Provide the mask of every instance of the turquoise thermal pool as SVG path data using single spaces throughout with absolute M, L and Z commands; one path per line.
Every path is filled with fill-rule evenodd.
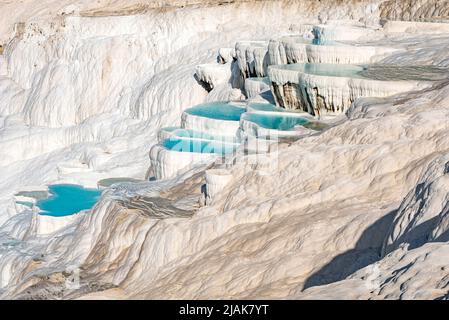
M 36 205 L 42 210 L 41 215 L 60 217 L 72 215 L 81 211 L 91 209 L 101 196 L 101 191 L 96 189 L 89 189 L 78 185 L 68 184 L 60 184 L 56 185 L 50 185 L 49 190 L 51 194 L 49 198 L 43 200 L 39 200 Z
M 18 204 L 32 208 L 34 204 L 33 202 L 25 201 L 16 201 L 17 205 Z
M 215 141 L 221 141 L 229 143 L 234 143 L 236 142 L 236 138 L 234 137 L 218 135 L 214 135 L 199 131 L 195 131 L 190 129 L 186 129 L 178 127 L 171 127 L 167 128 L 160 129 L 163 131 L 169 132 L 175 137 L 181 138 L 196 139 Z
M 292 116 L 274 115 L 255 113 L 248 113 L 244 115 L 243 119 L 254 123 L 264 128 L 269 129 L 275 130 L 286 131 L 293 129 L 296 125 L 303 125 L 308 124 L 309 120 L 305 118 L 297 116 Z
M 327 41 L 320 39 L 322 38 L 315 38 L 312 40 L 312 44 L 315 45 L 330 45 L 333 44 L 329 41 L 325 42 Z
M 287 110 L 283 108 L 277 107 L 276 105 L 269 103 L 257 102 L 253 102 L 248 105 L 249 112 L 250 111 L 254 111 L 273 112 L 287 112 Z
M 237 106 L 227 102 L 214 102 L 212 103 L 207 103 L 195 106 L 184 111 L 187 113 L 187 114 L 214 119 L 220 120 L 233 121 L 239 121 L 241 114 L 245 112 L 245 108 Z
M 224 143 L 219 141 L 210 141 L 190 139 L 178 138 L 170 138 L 164 140 L 162 144 L 167 149 L 173 151 L 181 152 L 202 153 L 216 154 L 221 155 L 225 155 L 231 153 L 236 149 L 237 145 L 235 144 Z

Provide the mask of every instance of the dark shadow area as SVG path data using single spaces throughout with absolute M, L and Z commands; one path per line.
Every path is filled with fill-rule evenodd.
M 429 237 L 432 231 L 439 221 L 440 217 L 436 216 L 429 220 L 419 224 L 413 228 L 405 231 L 403 235 L 396 241 L 390 246 L 386 248 L 386 252 L 389 253 L 392 246 L 396 247 L 402 243 L 409 243 L 409 250 L 417 248 L 423 245 L 428 242 Z
M 194 78 L 200 86 L 201 86 L 208 92 L 212 91 L 213 87 L 212 89 L 211 85 L 199 79 L 197 75 L 195 74 L 194 73 Z
M 391 276 L 386 279 L 385 282 L 385 283 L 389 283 L 391 281 L 396 277 L 404 272 L 405 272 L 410 269 L 413 265 L 413 263 L 410 263 L 405 266 L 396 270 L 393 271 Z
M 428 242 L 432 231 L 437 225 L 440 219 L 440 214 L 437 215 L 424 222 L 420 223 L 419 219 L 422 219 L 423 214 L 422 212 L 427 202 L 425 201 L 419 201 L 416 211 L 412 218 L 408 223 L 407 227 L 402 231 L 402 235 L 393 243 L 386 247 L 383 254 L 387 254 L 399 246 L 399 244 L 405 243 L 409 243 L 409 250 L 417 248 L 423 245 Z M 414 191 L 415 199 L 425 199 L 425 194 L 429 192 L 430 187 L 424 183 L 419 183 L 416 187 Z M 446 208 L 442 210 L 447 210 Z
M 308 278 L 305 282 L 303 290 L 315 286 L 324 285 L 342 280 L 346 278 L 356 271 L 369 265 L 380 259 L 380 253 L 383 241 L 389 230 L 395 216 L 396 210 L 385 215 L 365 230 L 357 242 L 354 249 L 349 250 L 333 258 L 330 262 Z
M 448 161 L 445 165 L 445 167 L 443 173 L 444 174 L 448 174 L 449 172 L 449 163 Z
M 204 185 L 201 185 L 201 195 L 202 193 L 205 197 L 207 195 L 206 184 L 202 184 Z
M 449 300 L 449 292 L 444 295 L 435 299 L 436 300 Z
M 150 165 L 147 170 L 146 174 L 145 175 L 145 180 L 154 181 L 156 180 L 154 171 L 152 166 Z
M 448 230 L 439 236 L 433 241 L 431 242 L 449 242 L 449 230 Z
M 261 93 L 260 92 L 260 96 L 264 99 L 269 103 L 270 103 L 274 105 L 276 104 L 275 101 L 273 94 L 271 90 L 268 90 Z

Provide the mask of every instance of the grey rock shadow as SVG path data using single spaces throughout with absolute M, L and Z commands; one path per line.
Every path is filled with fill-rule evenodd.
M 316 286 L 324 285 L 339 281 L 344 279 L 358 270 L 363 268 L 377 261 L 381 258 L 381 252 L 383 240 L 388 232 L 395 216 L 396 210 L 385 215 L 366 229 L 358 240 L 354 248 L 336 256 L 331 261 L 309 277 L 304 284 L 303 290 Z

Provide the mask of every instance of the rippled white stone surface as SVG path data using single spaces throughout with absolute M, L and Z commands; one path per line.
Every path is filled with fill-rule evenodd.
M 210 205 L 204 206 L 205 167 L 195 167 L 167 180 L 117 185 L 107 191 L 92 213 L 83 216 L 48 235 L 38 235 L 32 211 L 15 206 L 14 194 L 23 190 L 38 190 L 48 184 L 61 182 L 95 186 L 100 179 L 123 176 L 142 179 L 151 176 L 149 154 L 161 127 L 178 126 L 184 109 L 206 101 L 229 100 L 223 96 L 238 95 L 240 85 L 219 84 L 209 94 L 193 77 L 197 65 L 215 63 L 218 48 L 233 48 L 238 41 L 278 39 L 286 34 L 307 32 L 312 24 L 338 23 L 335 19 L 417 18 L 416 12 L 423 16 L 445 14 L 444 8 L 421 4 L 410 14 L 402 7 L 368 0 L 354 3 L 323 1 L 318 5 L 300 1 L 294 7 L 280 1 L 243 3 L 177 8 L 160 13 L 134 6 L 142 1 L 43 1 L 1 3 L 0 43 L 8 43 L 17 21 L 18 38 L 5 47 L 5 54 L 0 60 L 0 245 L 0 298 L 305 298 L 447 298 L 447 214 L 446 210 L 449 90 L 446 83 L 416 92 L 406 92 L 393 97 L 358 99 L 331 129 L 297 140 L 283 140 L 265 154 L 241 154 L 230 164 L 215 164 L 233 178 L 223 186 L 209 178 Z M 412 24 L 391 24 L 373 35 L 370 43 L 403 49 L 381 60 L 385 64 L 449 66 L 448 41 L 444 25 Z M 82 266 L 80 288 L 67 287 L 68 276 L 75 275 Z M 183 159 L 175 156 L 173 162 L 183 164 Z M 232 76 L 241 71 L 234 67 Z

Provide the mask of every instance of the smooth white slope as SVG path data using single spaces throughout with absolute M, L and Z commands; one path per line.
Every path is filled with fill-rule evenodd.
M 41 144 L 33 150 L 35 156 L 19 161 L 21 155 L 1 168 L 1 220 L 5 222 L 0 230 L 3 246 L 0 253 L 1 297 L 81 297 L 153 298 L 186 297 L 193 298 L 298 297 L 297 292 L 308 285 L 340 280 L 354 272 L 354 265 L 359 268 L 375 260 L 388 231 L 390 212 L 397 209 L 409 191 L 413 189 L 430 163 L 449 149 L 447 136 L 448 88 L 444 87 L 415 95 L 407 94 L 392 100 L 360 100 L 348 115 L 352 119 L 320 135 L 281 145 L 274 172 L 249 156 L 229 171 L 234 178 L 214 197 L 213 205 L 202 209 L 190 219 L 172 218 L 159 220 L 122 207 L 124 196 L 140 195 L 168 199 L 182 207 L 202 199 L 203 173 L 185 181 L 183 177 L 161 184 L 153 183 L 118 189 L 100 201 L 91 214 L 80 216 L 78 223 L 50 237 L 34 237 L 31 213 L 16 214 L 11 193 L 25 186 L 64 181 L 88 184 L 110 175 L 125 175 L 143 177 L 148 166 L 147 152 L 156 139 L 156 130 L 162 125 L 171 125 L 178 120 L 184 102 L 205 99 L 206 94 L 197 83 L 182 87 L 194 71 L 194 64 L 211 62 L 217 48 L 228 47 L 240 37 L 257 39 L 268 32 L 284 31 L 296 22 L 302 11 L 316 17 L 321 10 L 336 18 L 351 14 L 357 18 L 364 15 L 365 3 L 348 11 L 350 4 L 335 10 L 318 6 L 307 11 L 305 7 L 283 7 L 280 3 L 239 6 L 230 5 L 226 15 L 212 9 L 199 9 L 195 16 L 184 13 L 186 19 L 201 16 L 211 17 L 211 34 L 207 36 L 196 30 L 188 47 L 183 47 L 155 63 L 155 73 L 143 79 L 125 79 L 136 83 L 120 83 L 119 78 L 106 81 L 105 92 L 124 92 L 122 98 L 104 95 L 103 99 L 112 103 L 96 107 L 84 106 L 76 113 L 65 114 L 55 107 L 61 95 L 58 89 L 52 90 L 52 81 L 40 83 L 37 79 L 51 80 L 47 72 L 59 75 L 68 89 L 73 79 L 61 71 L 76 67 L 67 65 L 58 70 L 58 61 L 39 66 L 44 72 L 34 74 L 28 61 L 23 61 L 24 71 L 15 70 L 20 89 L 8 82 L 4 101 L 14 101 L 16 92 L 37 81 L 28 93 L 20 93 L 16 101 L 35 91 L 39 102 L 30 101 L 24 120 L 18 115 L 2 118 L 1 145 L 24 130 L 26 121 L 46 122 L 46 127 L 29 129 L 50 132 L 49 125 L 62 130 L 88 116 L 108 110 L 114 115 L 102 114 L 89 119 L 95 127 L 104 125 L 105 139 L 101 140 L 88 129 L 52 149 L 47 149 L 47 138 L 32 140 L 33 135 L 25 135 L 31 141 L 20 152 L 25 154 L 30 145 Z M 435 62 L 444 65 L 447 61 L 447 39 L 430 39 L 426 49 L 392 57 L 393 61 Z M 93 52 L 103 55 L 115 36 L 103 34 L 109 29 L 99 22 L 98 33 L 106 38 L 97 39 L 99 46 L 86 44 L 84 56 Z M 67 288 L 66 281 L 83 265 L 83 289 Z M 396 297 L 405 289 L 413 296 L 416 286 L 403 289 L 397 281 L 390 288 Z M 132 63 L 134 56 L 127 60 L 126 51 L 119 44 L 120 60 Z M 62 48 L 71 41 L 56 37 L 55 47 Z M 90 68 L 81 68 L 79 77 L 89 79 Z M 33 110 L 56 110 L 58 115 L 33 113 Z M 9 114 L 22 109 L 16 104 L 2 111 Z M 352 286 L 345 286 L 340 292 L 349 297 Z M 52 99 L 48 109 L 42 102 L 46 95 Z M 92 70 L 96 72 L 99 61 L 92 57 Z M 109 85 L 130 86 L 129 90 L 122 91 Z M 445 254 L 444 245 L 439 245 L 434 252 Z M 123 75 L 123 67 L 119 65 L 114 75 Z M 257 8 L 261 21 L 252 20 Z M 73 99 L 89 99 L 77 92 Z M 178 209 L 162 208 L 169 213 L 178 213 Z M 95 37 L 97 26 L 93 22 L 91 33 Z M 201 94 L 189 94 L 191 90 L 200 90 Z M 98 90 L 102 82 L 92 82 Z M 344 259 L 331 263 L 342 254 Z M 46 63 L 45 58 L 39 56 L 38 61 Z M 124 118 L 131 123 L 119 124 Z

